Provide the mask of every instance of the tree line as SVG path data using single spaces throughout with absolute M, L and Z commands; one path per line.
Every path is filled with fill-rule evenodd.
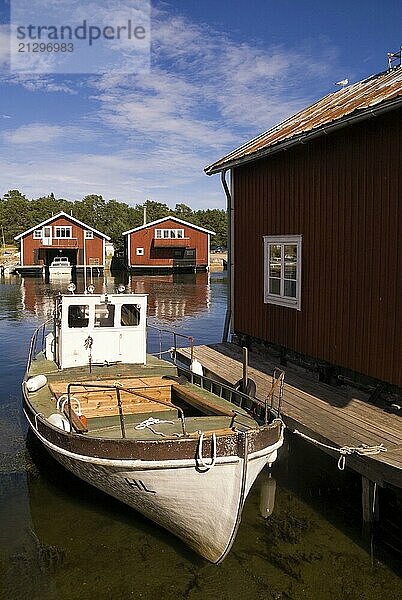
M 0 200 L 0 221 L 5 242 L 9 244 L 13 244 L 15 236 L 56 214 L 62 211 L 93 227 L 110 237 L 117 253 L 122 252 L 123 248 L 123 232 L 142 225 L 144 221 L 144 207 L 146 211 L 146 218 L 148 223 L 167 216 L 174 216 L 198 226 L 217 232 L 211 239 L 212 245 L 221 246 L 227 246 L 227 228 L 226 211 L 219 209 L 193 210 L 185 204 L 176 204 L 174 209 L 169 208 L 166 204 L 149 200 L 142 205 L 132 206 L 114 199 L 106 200 L 100 195 L 93 194 L 85 196 L 82 200 L 71 201 L 55 197 L 52 192 L 47 196 L 34 199 L 29 199 L 18 190 L 9 190 Z

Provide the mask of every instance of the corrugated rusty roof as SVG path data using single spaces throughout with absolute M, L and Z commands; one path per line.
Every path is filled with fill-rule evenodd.
M 329 128 L 338 125 L 345 125 L 354 117 L 368 117 L 380 108 L 402 104 L 402 67 L 400 66 L 392 70 L 375 75 L 356 83 L 342 88 L 333 93 L 329 94 L 305 109 L 243 145 L 213 164 L 205 168 L 205 172 L 210 175 L 239 164 L 252 161 L 314 136 L 328 132 Z

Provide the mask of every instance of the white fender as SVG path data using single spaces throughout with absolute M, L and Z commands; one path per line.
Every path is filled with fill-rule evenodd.
M 48 422 L 58 428 L 68 432 L 71 430 L 69 422 L 63 415 L 57 413 L 53 413 L 47 418 Z
M 190 366 L 190 370 L 195 374 L 198 375 L 203 376 L 203 369 L 202 365 L 197 359 L 193 359 Z
M 33 377 L 29 378 L 26 383 L 26 387 L 29 392 L 33 392 L 37 391 L 43 387 L 47 384 L 47 380 L 46 376 L 41 374 Z

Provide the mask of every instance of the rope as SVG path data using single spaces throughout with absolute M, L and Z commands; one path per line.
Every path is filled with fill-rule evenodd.
M 212 433 L 212 456 L 210 464 L 206 463 L 202 455 L 204 433 L 200 431 L 199 441 L 197 451 L 197 458 L 198 462 L 204 470 L 205 472 L 211 469 L 215 465 L 217 449 L 216 436 L 215 432 Z
M 155 418 L 151 417 L 134 426 L 136 430 L 142 430 L 149 429 L 153 434 L 165 437 L 171 437 L 172 435 L 180 438 L 182 434 L 174 433 L 167 435 L 160 431 L 155 430 L 152 426 L 158 424 L 162 424 L 166 423 L 174 425 L 173 421 L 166 420 L 162 420 Z
M 370 446 L 363 444 L 359 446 L 345 446 L 338 448 L 319 441 L 297 430 L 293 430 L 294 433 L 318 446 L 324 447 L 330 450 L 340 453 L 340 457 L 338 461 L 338 467 L 340 470 L 344 470 L 346 461 L 346 456 L 349 455 L 356 454 L 360 456 L 371 456 L 376 455 L 382 452 L 386 452 L 387 450 L 382 443 L 378 445 Z

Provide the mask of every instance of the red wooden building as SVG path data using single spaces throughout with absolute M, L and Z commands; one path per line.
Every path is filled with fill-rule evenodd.
M 127 267 L 131 270 L 156 270 L 160 271 L 185 270 L 193 271 L 198 270 L 208 270 L 210 263 L 210 236 L 216 233 L 174 217 L 166 217 L 122 233 L 126 238 L 125 246 Z
M 66 257 L 73 268 L 82 269 L 85 265 L 103 270 L 105 263 L 105 242 L 111 238 L 92 227 L 83 223 L 74 217 L 63 212 L 61 212 L 34 226 L 15 237 L 20 243 L 20 261 L 22 270 L 40 271 L 49 266 L 56 257 Z
M 207 175 L 220 172 L 231 213 L 231 288 L 230 315 L 232 329 L 241 341 L 277 351 L 284 363 L 289 358 L 318 370 L 323 381 L 339 382 L 351 379 L 355 382 L 378 385 L 382 382 L 402 388 L 402 67 L 400 66 L 332 93 L 206 168 Z M 230 191 L 224 178 L 227 171 L 232 175 Z

